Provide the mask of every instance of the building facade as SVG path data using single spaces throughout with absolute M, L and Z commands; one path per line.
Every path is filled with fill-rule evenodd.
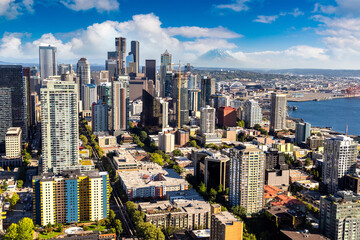
M 200 128 L 201 134 L 209 133 L 211 134 L 215 132 L 215 115 L 216 113 L 215 108 L 213 108 L 207 105 L 206 107 L 202 107 L 201 110 L 201 117 Z
M 113 135 L 119 135 L 121 131 L 126 131 L 129 127 L 129 76 L 119 76 L 117 80 L 112 82 L 112 117 Z
M 231 107 L 223 106 L 219 108 L 218 109 L 218 124 L 221 126 L 229 127 L 233 127 L 237 126 L 237 109 Z
M 83 106 L 83 110 L 91 110 L 92 108 L 93 103 L 96 103 L 98 98 L 97 95 L 97 88 L 96 84 L 86 84 L 83 86 L 84 90 Z
M 214 214 L 211 217 L 210 238 L 210 240 L 242 240 L 243 238 L 243 222 L 240 221 L 234 216 L 229 212 L 225 211 L 227 212 L 222 212 Z
M 91 78 L 90 69 L 90 65 L 86 58 L 81 58 L 77 63 L 77 76 L 79 79 L 79 84 L 78 88 L 80 93 L 79 98 L 80 100 L 84 101 L 84 85 L 92 83 L 90 82 Z M 88 108 L 87 110 L 89 110 Z
M 311 128 L 311 124 L 304 122 L 306 123 L 296 123 L 295 139 L 295 143 L 299 144 L 304 143 L 306 143 L 308 138 L 310 135 Z
M 205 76 L 201 80 L 201 106 L 204 107 L 207 105 L 210 105 L 210 99 L 211 95 L 215 94 L 215 80 L 214 78 L 210 78 Z
M 57 59 L 56 55 L 57 51 L 57 48 L 49 45 L 50 46 L 39 46 L 39 60 L 40 72 L 40 76 L 43 80 L 44 79 L 48 78 L 49 76 L 53 76 L 57 75 Z
M 20 127 L 11 127 L 13 128 L 9 128 L 7 132 L 5 137 L 6 153 L 6 158 L 17 158 L 21 157 L 22 143 L 22 131 Z
M 255 124 L 261 124 L 262 120 L 262 111 L 257 101 L 250 99 L 252 100 L 247 100 L 244 104 L 242 114 L 242 120 L 250 127 L 254 127 Z
M 108 132 L 108 116 L 109 108 L 107 104 L 102 102 L 102 100 L 100 100 L 96 103 L 93 103 L 92 108 L 92 130 L 94 133 L 107 132 Z
M 275 131 L 286 129 L 286 125 L 287 107 L 287 99 L 286 94 L 282 94 L 272 93 L 271 96 L 271 103 L 270 124 L 270 130 Z

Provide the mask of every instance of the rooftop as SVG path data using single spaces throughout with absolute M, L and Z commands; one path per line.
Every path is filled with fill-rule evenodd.
M 222 212 L 214 215 L 216 218 L 224 224 L 228 225 L 232 225 L 234 221 L 235 222 L 240 222 L 236 217 L 229 212 L 225 211 L 226 212 Z
M 6 135 L 17 135 L 21 134 L 21 128 L 19 127 L 11 127 L 7 130 Z

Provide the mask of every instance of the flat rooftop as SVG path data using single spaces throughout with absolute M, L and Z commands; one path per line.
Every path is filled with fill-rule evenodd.
M 286 230 L 282 230 L 280 231 L 290 239 L 295 240 L 300 240 L 304 239 L 309 240 L 325 240 L 329 239 L 320 234 L 307 233 L 304 231 L 296 231 Z
M 215 217 L 224 224 L 228 225 L 232 225 L 234 221 L 235 222 L 240 222 L 236 217 L 229 212 L 225 211 L 214 215 L 214 217 Z
M 19 127 L 11 127 L 7 130 L 6 135 L 19 135 L 21 132 L 21 128 Z

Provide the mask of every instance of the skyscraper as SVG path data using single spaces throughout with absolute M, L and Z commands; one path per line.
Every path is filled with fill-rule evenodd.
M 145 75 L 148 79 L 149 80 L 153 80 L 153 81 L 156 86 L 156 79 L 157 81 L 156 74 L 156 60 L 146 60 L 145 63 Z
M 202 107 L 201 110 L 201 115 L 200 130 L 202 134 L 207 133 L 214 133 L 215 131 L 215 109 L 207 105 L 206 107 Z
M 133 55 L 134 59 L 133 59 L 135 63 L 135 72 L 136 74 L 139 73 L 139 64 L 140 60 L 139 55 L 139 42 L 137 41 L 131 41 L 131 52 L 129 52 Z
M 170 66 L 170 69 L 168 70 L 171 70 L 172 58 L 172 54 L 170 54 L 167 50 L 162 54 L 161 55 L 161 66 Z
M 27 96 L 27 89 L 26 78 L 23 78 L 22 66 L 16 65 L 0 65 L 0 124 L 0 150 L 2 153 L 5 149 L 5 136 L 8 128 L 13 127 L 22 127 L 23 140 L 27 139 Z
M 306 123 L 296 123 L 295 140 L 295 141 L 297 144 L 306 143 L 307 141 L 307 139 L 310 135 L 311 128 L 311 124 L 304 122 Z
M 123 131 L 127 130 L 129 126 L 129 76 L 119 76 L 117 80 L 112 82 L 112 117 L 113 135 L 117 136 Z
M 85 110 L 91 110 L 92 108 L 92 104 L 97 102 L 97 86 L 94 84 L 85 84 L 84 87 L 84 91 L 83 108 Z
M 68 73 L 72 73 L 72 64 L 59 64 L 58 67 L 58 75 L 60 75 Z
M 345 136 L 336 136 L 332 138 L 325 140 L 324 148 L 323 175 L 323 182 L 327 187 L 327 191 L 332 194 L 337 192 L 339 189 L 343 189 L 344 185 L 344 178 L 346 175 L 355 173 L 356 169 L 357 153 L 357 143 L 354 142 L 352 138 Z
M 115 51 L 112 51 L 108 52 L 108 58 L 106 61 L 106 68 L 109 72 L 109 81 L 116 80 L 118 75 L 125 75 L 127 74 L 126 69 L 126 38 L 118 37 L 120 38 L 115 38 Z
M 249 217 L 252 213 L 256 213 L 263 209 L 264 201 L 264 189 L 265 157 L 265 153 L 254 145 L 240 145 L 230 150 L 230 172 L 229 201 L 232 206 L 240 206 L 244 207 Z
M 111 106 L 112 102 L 111 89 L 112 84 L 109 82 L 105 83 L 101 83 L 98 87 L 97 89 L 98 91 L 98 95 L 100 100 L 102 100 L 102 102 L 107 104 L 110 108 L 112 105 Z
M 92 129 L 94 133 L 99 132 L 108 132 L 108 114 L 109 108 L 107 104 L 102 102 L 102 100 L 100 100 L 96 103 L 93 103 L 92 106 Z
M 168 102 L 167 102 L 160 98 L 156 98 L 151 95 L 150 93 L 145 90 L 143 90 L 142 99 L 143 104 L 142 107 L 141 119 L 143 127 L 149 131 L 154 133 L 158 132 L 163 131 L 164 128 L 168 127 Z
M 48 78 L 49 76 L 53 76 L 57 75 L 57 60 L 56 56 L 57 48 L 49 45 L 50 46 L 39 46 L 39 58 L 40 72 L 40 76 L 43 80 L 44 79 Z
M 168 97 L 166 93 L 167 89 L 165 88 L 167 87 L 166 84 L 167 72 L 172 73 L 172 55 L 168 53 L 167 49 L 162 55 L 161 53 L 161 57 L 160 74 L 160 84 L 161 96 L 166 97 Z M 171 84 L 172 86 L 172 83 Z
M 244 104 L 242 114 L 243 114 L 242 119 L 247 123 L 249 127 L 254 127 L 255 124 L 260 124 L 262 121 L 262 112 L 260 107 L 257 101 L 255 100 L 249 99 L 251 100 L 247 100 Z
M 173 97 L 174 101 L 173 101 L 176 114 L 176 126 L 179 128 L 189 123 L 189 114 L 188 103 L 189 99 L 188 97 L 187 80 L 185 75 L 181 73 L 180 90 L 179 92 L 179 73 L 175 73 L 174 78 Z
M 79 143 L 78 118 L 78 107 L 77 103 L 78 95 L 77 84 L 73 82 L 55 81 L 51 80 L 49 81 L 45 81 L 41 89 L 41 106 L 42 158 L 42 172 L 49 172 L 60 173 L 62 170 L 70 168 L 78 164 L 79 152 L 78 153 Z
M 79 79 L 79 85 L 78 87 L 80 91 L 80 100 L 84 101 L 84 85 L 86 84 L 90 84 L 90 65 L 86 58 L 82 58 L 78 61 L 77 66 L 77 76 Z
M 201 80 L 201 106 L 204 107 L 207 105 L 210 105 L 210 96 L 214 94 L 215 94 L 215 80 L 214 78 L 210 78 L 206 76 L 204 76 Z
M 276 131 L 284 129 L 286 129 L 286 125 L 287 107 L 287 103 L 286 94 L 282 94 L 272 93 L 271 96 L 271 107 L 270 126 L 270 130 L 272 131 Z

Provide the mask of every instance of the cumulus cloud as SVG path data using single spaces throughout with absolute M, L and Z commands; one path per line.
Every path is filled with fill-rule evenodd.
M 278 15 L 268 16 L 261 15 L 256 18 L 258 19 L 253 20 L 254 22 L 267 23 L 271 23 L 275 21 L 278 17 Z
M 102 12 L 107 11 L 118 10 L 119 8 L 119 2 L 116 0 L 99 0 L 101 1 L 95 0 L 61 0 L 60 2 L 70 9 L 77 11 L 83 11 L 95 8 L 97 11 Z
M 194 26 L 190 27 L 191 26 L 188 26 L 184 27 L 170 27 L 166 29 L 168 34 L 171 36 L 182 36 L 190 38 L 210 37 L 211 38 L 236 38 L 243 37 L 243 35 L 234 32 L 229 30 L 228 29 L 221 26 L 220 27 L 212 28 L 203 28 Z
M 230 4 L 222 4 L 216 5 L 216 8 L 221 9 L 228 9 L 232 10 L 236 12 L 245 11 L 247 11 L 249 8 L 246 3 L 250 1 L 251 0 L 235 0 L 235 2 Z
M 19 1 L 13 0 L 0 0 L 0 17 L 2 17 L 2 16 L 8 19 L 13 19 L 22 14 L 25 12 L 29 12 L 32 13 L 33 11 L 33 0 L 23 0 Z

